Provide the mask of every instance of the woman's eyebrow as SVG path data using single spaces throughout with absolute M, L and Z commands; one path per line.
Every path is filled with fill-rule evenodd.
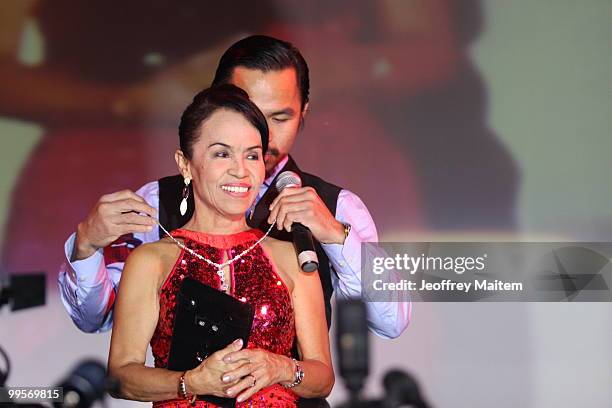
M 209 148 L 214 146 L 217 145 L 231 149 L 233 149 L 233 147 L 227 144 L 220 142 L 215 142 L 211 144 L 207 147 Z M 245 150 L 262 149 L 263 149 L 262 145 L 260 144 L 246 148 Z
M 211 144 L 207 147 L 209 148 L 213 146 L 218 145 L 232 149 L 231 148 L 231 146 L 227 144 L 220 142 L 215 142 Z

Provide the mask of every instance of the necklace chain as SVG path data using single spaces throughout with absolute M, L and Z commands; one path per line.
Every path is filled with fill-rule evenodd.
M 158 225 L 170 239 L 174 241 L 179 247 L 201 260 L 216 268 L 216 272 L 220 279 L 221 283 L 221 289 L 225 292 L 227 292 L 229 288 L 225 278 L 225 274 L 223 268 L 230 265 L 237 260 L 241 258 L 258 245 L 269 235 L 275 223 L 273 223 L 262 237 L 249 247 L 231 259 L 221 263 L 217 263 L 208 259 L 182 243 L 176 239 L 156 220 Z

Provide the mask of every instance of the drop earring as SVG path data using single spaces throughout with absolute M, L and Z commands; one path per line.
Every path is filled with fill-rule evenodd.
M 185 185 L 182 192 L 182 199 L 180 203 L 180 207 L 179 208 L 181 216 L 183 216 L 186 214 L 188 206 L 187 200 L 189 196 L 189 185 L 191 181 L 190 177 L 185 177 L 184 179 L 184 183 Z

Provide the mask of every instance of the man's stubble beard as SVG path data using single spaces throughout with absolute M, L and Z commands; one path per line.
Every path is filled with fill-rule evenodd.
M 265 177 L 266 179 L 270 177 L 275 168 L 282 159 L 286 156 L 281 154 L 278 150 L 273 148 L 274 149 L 269 149 L 264 158 L 265 168 Z

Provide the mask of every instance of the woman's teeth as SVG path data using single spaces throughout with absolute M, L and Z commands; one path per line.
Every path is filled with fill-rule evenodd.
M 221 186 L 222 189 L 229 192 L 242 193 L 246 193 L 249 189 L 248 187 L 230 186 Z

